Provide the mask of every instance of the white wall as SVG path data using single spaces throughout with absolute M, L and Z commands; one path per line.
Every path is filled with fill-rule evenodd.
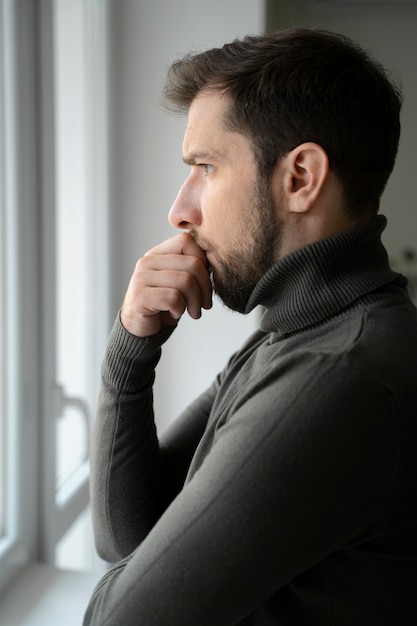
M 206 2 L 199 0 L 108 0 L 112 64 L 111 73 L 111 151 L 110 160 L 112 276 L 112 315 L 116 315 L 136 260 L 148 249 L 174 233 L 167 221 L 167 214 L 187 171 L 181 160 L 181 146 L 185 120 L 174 117 L 161 110 L 158 103 L 167 68 L 174 59 L 191 50 L 221 45 L 234 37 L 264 31 L 264 0 L 213 0 Z M 185 317 L 164 350 L 163 359 L 158 367 L 155 400 L 158 422 L 161 429 L 190 401 L 207 386 L 228 357 L 256 325 L 256 314 L 247 318 L 227 311 L 217 302 L 213 310 L 204 314 L 202 320 L 194 321 Z

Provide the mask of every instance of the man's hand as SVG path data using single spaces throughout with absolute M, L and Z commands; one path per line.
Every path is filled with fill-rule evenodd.
M 212 304 L 212 289 L 207 259 L 205 253 L 195 242 L 190 234 L 184 233 L 167 240 L 150 250 L 137 263 L 127 291 L 121 312 L 121 321 L 126 330 L 139 337 L 151 336 L 166 328 L 175 326 L 186 309 L 192 318 L 197 319 L 201 317 L 201 308 L 210 309 Z

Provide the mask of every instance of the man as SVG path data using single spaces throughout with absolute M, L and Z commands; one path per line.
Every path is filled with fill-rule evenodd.
M 380 237 L 387 221 L 378 212 L 380 198 L 395 161 L 400 131 L 401 95 L 384 70 L 363 51 L 343 36 L 320 31 L 300 29 L 237 40 L 225 47 L 186 57 L 172 66 L 164 94 L 169 107 L 189 112 L 182 153 L 191 170 L 171 209 L 169 222 L 184 232 L 153 248 L 138 262 L 108 344 L 92 456 L 92 502 L 97 548 L 103 558 L 117 563 L 100 582 L 86 611 L 85 626 L 214 626 L 239 625 L 320 626 L 409 626 L 417 624 L 417 439 L 416 390 L 417 378 L 417 316 L 406 289 L 406 279 L 391 270 Z M 195 320 L 211 305 L 212 288 L 230 308 L 245 313 L 260 304 L 264 310 L 259 329 L 231 359 L 213 383 L 158 441 L 153 419 L 152 385 L 161 350 L 186 310 Z

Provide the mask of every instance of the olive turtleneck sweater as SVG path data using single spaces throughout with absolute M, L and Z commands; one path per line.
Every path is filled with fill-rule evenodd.
M 403 277 L 391 271 L 380 237 L 386 221 L 381 215 L 369 223 L 310 245 L 280 260 L 258 283 L 248 303 L 248 311 L 260 304 L 265 308 L 260 328 L 233 357 L 208 390 L 197 399 L 159 441 L 153 422 L 152 389 L 155 367 L 169 332 L 144 340 L 132 336 L 116 320 L 103 365 L 103 380 L 93 445 L 91 492 L 97 549 L 106 560 L 119 561 L 99 583 L 85 615 L 84 626 L 224 626 L 228 625 L 331 626 L 414 626 L 417 622 L 417 314 L 408 297 Z

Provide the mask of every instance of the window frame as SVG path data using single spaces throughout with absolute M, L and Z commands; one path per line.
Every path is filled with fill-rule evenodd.
M 5 413 L 5 439 L 7 443 L 5 532 L 0 543 L 0 589 L 4 588 L 34 557 L 36 541 L 36 526 L 32 522 L 38 515 L 38 461 L 32 443 L 38 439 L 39 371 L 37 359 L 39 352 L 39 301 L 38 236 L 39 220 L 37 199 L 38 195 L 36 168 L 36 114 L 34 12 L 31 5 L 11 0 L 0 0 L 2 56 L 2 104 L 1 108 L 4 152 L 2 161 L 3 175 L 2 203 L 3 213 L 4 306 L 4 346 L 5 379 L 3 405 Z

